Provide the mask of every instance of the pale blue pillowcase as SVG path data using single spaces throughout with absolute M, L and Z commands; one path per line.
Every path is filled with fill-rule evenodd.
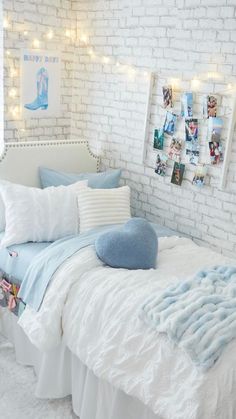
M 47 168 L 43 167 L 39 167 L 39 174 L 42 188 L 53 186 L 58 186 L 62 185 L 67 186 L 81 180 L 88 180 L 88 186 L 92 188 L 99 189 L 105 189 L 118 188 L 121 174 L 121 169 L 110 169 L 106 171 L 98 173 L 82 173 L 78 174 L 72 173 L 68 173 Z

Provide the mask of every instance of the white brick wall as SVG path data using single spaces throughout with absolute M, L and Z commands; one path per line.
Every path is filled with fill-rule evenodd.
M 161 86 L 172 79 L 181 79 L 180 90 L 190 90 L 192 78 L 201 78 L 200 93 L 224 91 L 228 83 L 236 83 L 236 0 L 30 0 L 4 0 L 4 13 L 11 23 L 5 34 L 5 46 L 11 53 L 5 64 L 5 140 L 34 140 L 74 138 L 82 137 L 88 139 L 94 151 L 102 149 L 104 166 L 123 167 L 123 181 L 132 187 L 132 205 L 134 213 L 193 236 L 197 242 L 209 245 L 226 254 L 235 256 L 236 246 L 236 138 L 234 141 L 226 188 L 223 192 L 219 187 L 220 168 L 210 168 L 208 185 L 200 191 L 191 185 L 192 169 L 189 165 L 181 188 L 170 184 L 171 166 L 168 170 L 168 176 L 164 179 L 156 176 L 152 168 L 155 158 L 152 148 L 153 129 L 161 124 L 164 114 L 161 104 Z M 62 52 L 62 114 L 60 118 L 35 119 L 25 121 L 11 116 L 9 112 L 13 102 L 8 95 L 10 88 L 15 87 L 18 95 L 14 102 L 19 104 L 19 67 L 20 47 L 30 47 L 33 37 L 40 38 L 42 48 L 55 49 L 59 48 Z M 143 70 L 154 71 L 157 76 L 152 100 L 150 130 L 145 164 L 140 160 L 144 136 L 144 122 L 148 81 L 144 75 Z M 76 23 L 78 36 L 85 34 L 90 38 L 88 47 L 78 40 L 75 44 L 65 37 L 65 29 L 75 29 Z M 227 129 L 230 108 L 230 98 L 222 95 L 220 111 L 225 121 L 224 137 Z M 55 33 L 55 39 L 46 42 L 44 34 L 50 27 Z M 135 74 L 130 73 L 129 68 L 114 65 L 116 61 L 122 64 L 134 65 L 138 68 Z M 200 95 L 196 95 L 195 113 L 200 113 Z M 209 72 L 219 72 L 219 78 L 207 78 Z M 201 127 L 203 149 L 205 129 L 204 123 Z M 28 38 L 22 35 L 23 29 L 29 32 Z M 109 57 L 110 61 L 105 64 L 103 56 Z M 11 74 L 10 68 L 17 71 L 16 75 Z M 89 54 L 92 47 L 95 57 Z M 175 96 L 178 102 L 179 91 Z
M 226 189 L 222 192 L 219 187 L 220 168 L 210 168 L 207 186 L 202 191 L 191 185 L 192 169 L 188 164 L 184 181 L 181 188 L 170 184 L 171 166 L 165 179 L 158 177 L 152 168 L 155 158 L 152 148 L 153 129 L 161 124 L 164 112 L 161 106 L 161 87 L 171 78 L 181 79 L 180 90 L 187 90 L 191 88 L 191 79 L 201 78 L 200 92 L 196 96 L 196 113 L 200 112 L 200 98 L 202 93 L 224 91 L 228 83 L 236 83 L 236 0 L 85 0 L 72 0 L 72 8 L 77 14 L 78 33 L 87 33 L 90 44 L 97 56 L 90 59 L 87 48 L 81 45 L 78 49 L 73 100 L 72 134 L 87 138 L 94 149 L 102 149 L 104 166 L 123 167 L 123 180 L 132 187 L 132 205 L 135 214 L 162 223 L 183 233 L 193 236 L 197 242 L 209 245 L 226 254 L 235 256 L 236 248 L 236 141 L 235 136 Z M 144 135 L 143 131 L 147 88 L 147 83 L 138 71 L 134 78 L 116 68 L 114 64 L 116 60 L 123 64 L 133 64 L 141 70 L 155 71 L 157 80 L 152 101 L 150 130 L 146 163 L 141 162 L 141 151 Z M 224 137 L 226 136 L 230 110 L 230 97 L 222 96 L 219 110 L 224 119 L 225 126 Z M 208 72 L 218 72 L 220 78 L 207 78 Z M 110 58 L 110 64 L 102 64 L 102 54 Z M 204 150 L 204 134 L 207 128 L 202 125 L 202 146 Z

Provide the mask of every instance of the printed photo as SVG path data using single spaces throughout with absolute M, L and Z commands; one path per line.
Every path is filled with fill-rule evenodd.
M 173 169 L 171 180 L 171 184 L 172 183 L 176 185 L 181 186 L 183 178 L 185 167 L 185 166 L 186 165 L 175 162 Z
M 200 151 L 199 150 L 199 146 L 198 142 L 190 142 L 192 143 L 187 143 L 186 154 L 188 161 L 191 164 L 196 165 L 198 164 Z
M 163 86 L 162 90 L 163 92 L 163 104 L 164 108 L 170 107 L 174 107 L 173 106 L 172 86 L 168 85 L 170 86 Z
M 172 112 L 167 112 L 164 127 L 164 132 L 169 135 L 173 135 L 175 131 L 177 119 L 177 115 L 170 113 Z
M 155 129 L 154 132 L 154 142 L 153 146 L 155 150 L 156 149 L 163 150 L 164 144 L 164 133 L 163 129 Z
M 204 97 L 203 104 L 203 116 L 206 118 L 212 117 L 216 117 L 217 113 L 217 97 L 213 95 L 208 95 Z
M 223 126 L 223 121 L 221 118 L 215 117 L 210 117 L 209 120 L 208 125 L 208 129 L 210 140 L 214 142 L 215 141 L 219 142 L 221 138 L 221 133 Z
M 165 176 L 167 167 L 168 156 L 164 154 L 158 154 L 157 157 L 156 162 L 155 173 L 161 176 Z
M 186 93 L 182 94 L 181 99 L 181 115 L 187 118 L 193 116 L 193 93 L 191 92 Z
M 173 137 L 170 144 L 168 151 L 168 158 L 175 161 L 180 162 L 181 158 L 182 146 L 182 142 L 181 140 L 174 137 Z
M 211 163 L 212 165 L 219 164 L 223 159 L 222 147 L 220 143 L 215 141 L 213 142 L 209 142 L 210 157 Z
M 198 137 L 198 120 L 196 119 L 186 119 L 185 121 L 185 125 L 186 141 L 197 141 Z
M 205 178 L 207 173 L 207 169 L 205 165 L 198 165 L 194 173 L 194 178 L 193 176 L 192 184 L 197 186 L 200 187 L 204 186 L 205 182 Z

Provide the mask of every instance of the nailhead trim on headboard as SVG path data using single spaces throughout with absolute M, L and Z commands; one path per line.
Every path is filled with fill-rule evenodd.
M 5 143 L 3 153 L 0 159 L 0 162 L 2 162 L 6 156 L 7 152 L 9 148 L 15 148 L 34 147 L 55 146 L 79 144 L 85 144 L 87 148 L 89 153 L 93 158 L 97 160 L 97 172 L 99 171 L 100 167 L 100 157 L 96 155 L 91 151 L 87 140 L 68 140 L 64 141 L 56 141 L 26 142 L 13 142 Z

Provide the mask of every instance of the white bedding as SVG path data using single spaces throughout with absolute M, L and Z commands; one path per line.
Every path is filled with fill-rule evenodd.
M 63 339 L 71 351 L 99 377 L 104 379 L 150 406 L 162 419 L 236 419 L 236 403 L 234 399 L 236 388 L 236 363 L 234 355 L 236 348 L 235 341 L 228 345 L 220 359 L 208 372 L 204 374 L 197 370 L 183 351 L 176 347 L 172 348 L 166 337 L 148 328 L 137 316 L 141 303 L 154 291 L 163 288 L 179 278 L 185 278 L 202 268 L 216 264 L 236 264 L 236 262 L 205 248 L 199 247 L 190 240 L 183 238 L 172 237 L 159 239 L 158 270 L 132 271 L 104 267 L 97 257 L 92 247 L 84 249 L 65 262 L 57 272 L 47 292 L 40 311 L 36 313 L 27 308 L 21 317 L 19 322 L 32 342 L 40 349 L 44 351 L 57 345 Z

